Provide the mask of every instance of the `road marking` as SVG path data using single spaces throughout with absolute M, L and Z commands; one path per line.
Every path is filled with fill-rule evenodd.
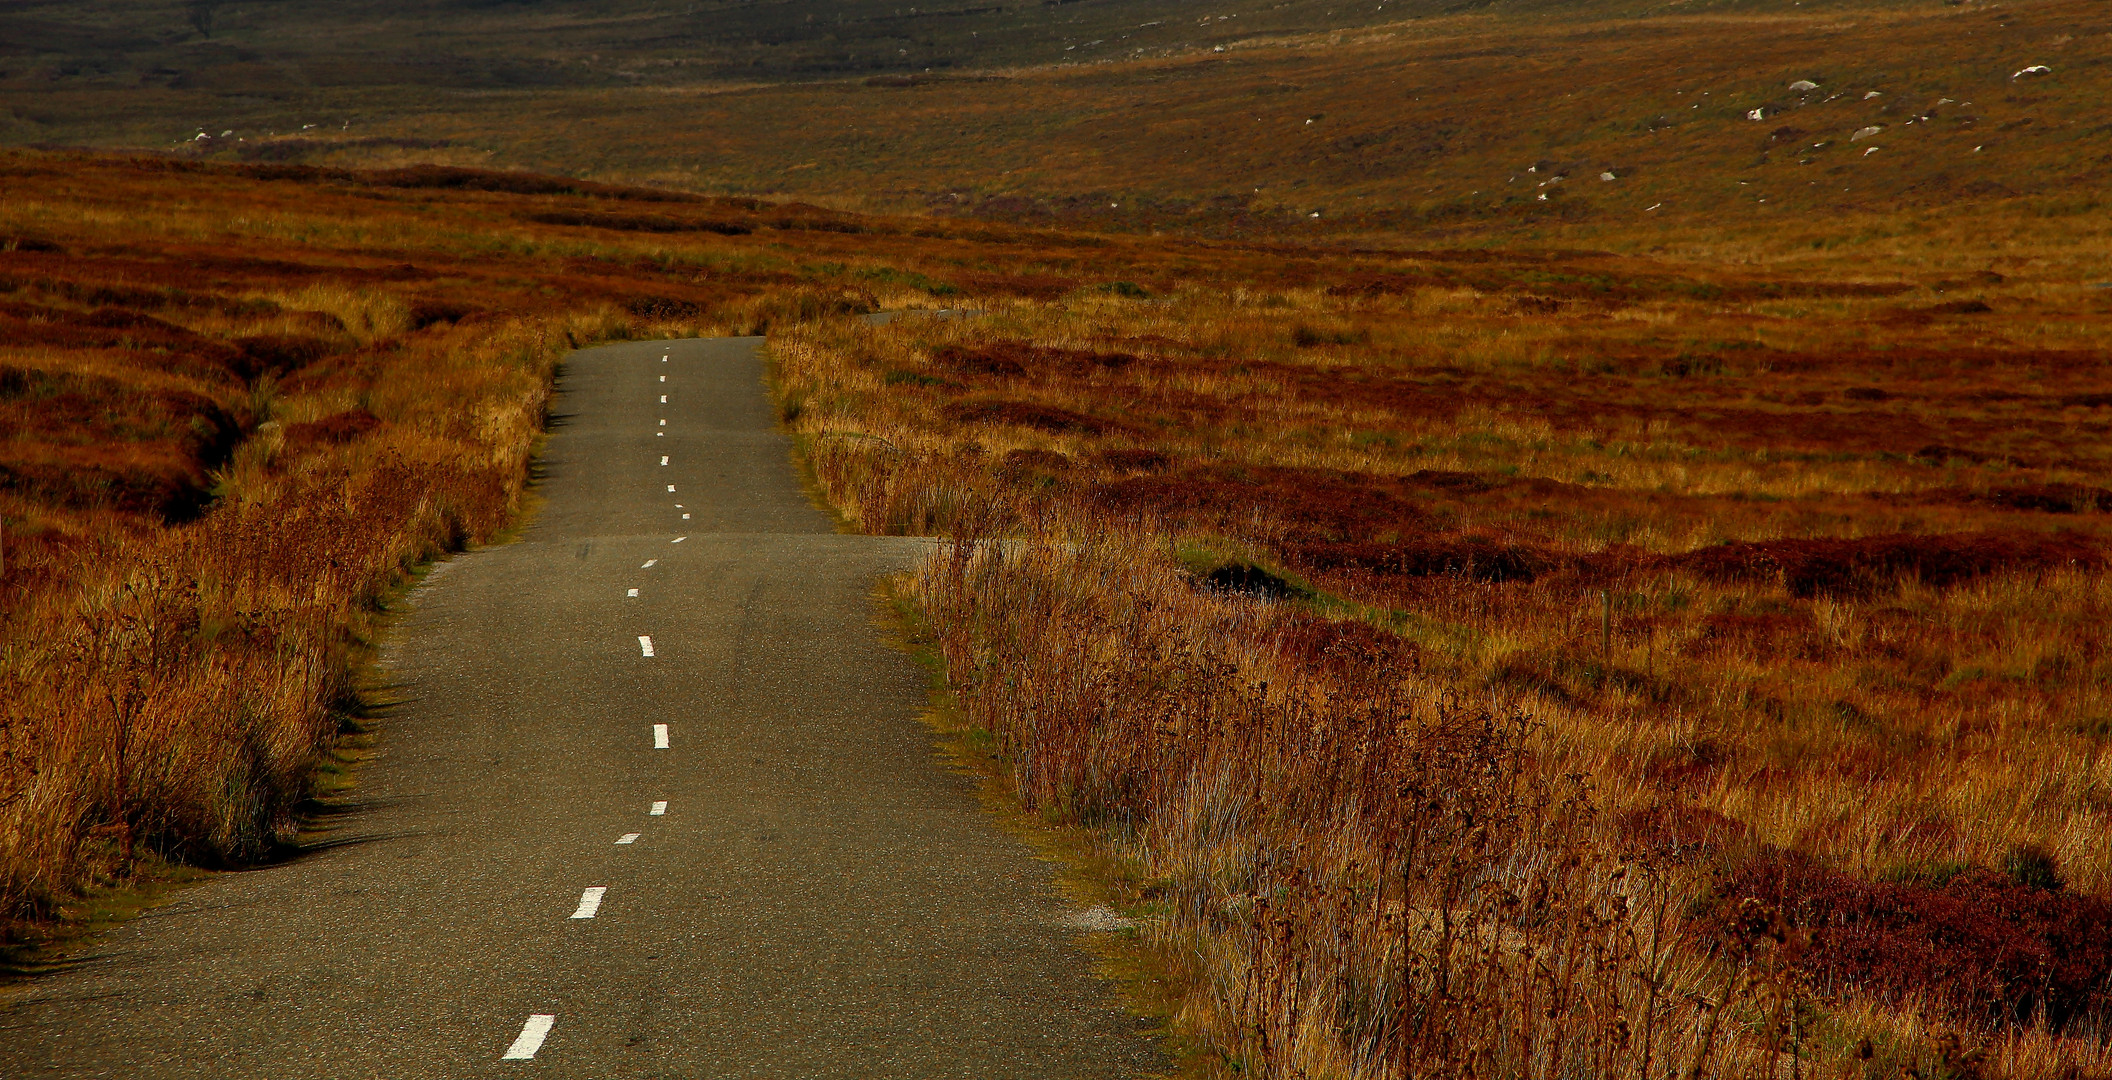
M 527 1019 L 519 1035 L 502 1056 L 502 1060 L 528 1060 L 533 1059 L 554 1024 L 555 1016 L 551 1014 L 534 1014 Z
M 648 812 L 650 816 L 664 816 L 668 804 L 666 800 L 653 801 Z
M 666 489 L 669 493 L 673 493 L 676 490 L 674 485 L 667 485 Z
M 587 887 L 583 892 L 575 911 L 569 918 L 574 919 L 590 919 L 596 917 L 604 896 L 607 891 L 607 887 Z
M 638 597 L 640 590 L 637 588 L 631 588 L 627 590 L 627 597 L 632 598 Z
M 665 432 L 656 432 L 656 437 L 665 437 Z
M 685 535 L 675 538 L 669 542 L 673 543 L 680 543 L 686 540 L 688 536 Z
M 664 375 L 659 376 L 659 381 L 664 383 L 667 377 Z
M 687 513 L 682 514 L 682 519 L 686 521 L 691 519 L 691 514 Z
M 666 426 L 667 421 L 664 417 L 659 420 L 659 426 Z
M 663 354 L 662 362 L 668 362 L 668 356 Z
M 657 563 L 657 559 L 656 558 L 650 559 L 641 565 L 640 569 L 648 569 L 653 567 Z
M 649 636 L 641 635 L 637 638 L 643 657 L 650 658 L 654 656 L 654 649 L 652 641 Z
M 660 459 L 660 465 L 664 467 L 668 465 L 669 461 L 669 456 L 663 455 Z
M 667 403 L 667 395 L 663 394 L 664 395 L 660 395 L 660 403 Z
M 630 845 L 635 843 L 639 839 L 642 834 L 636 832 L 624 834 L 614 842 L 618 845 Z
M 669 749 L 669 736 L 668 725 L 664 723 L 653 724 L 654 749 Z

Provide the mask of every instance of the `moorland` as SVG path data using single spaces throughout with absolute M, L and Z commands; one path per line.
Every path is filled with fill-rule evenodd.
M 166 65 L 244 40 L 298 87 L 42 73 L 38 136 L 159 148 L 150 155 L 21 150 L 5 161 L 2 514 L 7 522 L 5 889 L 17 916 L 47 916 L 148 859 L 243 862 L 289 839 L 358 716 L 351 683 L 387 592 L 426 557 L 498 536 L 520 512 L 556 358 L 584 341 L 681 333 L 766 332 L 782 414 L 822 495 L 856 528 L 957 540 L 893 596 L 945 679 L 941 725 L 1019 806 L 1087 851 L 1081 872 L 1134 919 L 1120 962 L 1200 1075 L 2112 1076 L 2112 702 L 2106 698 L 2111 278 L 2100 195 L 2107 37 L 2081 3 L 1525 6 L 1325 18 L 1291 5 L 1261 30 L 1181 27 L 1105 64 L 1036 53 L 1150 7 L 1091 3 L 857 24 L 925 35 L 930 61 L 848 61 L 853 30 L 686 40 L 698 64 L 513 87 L 459 72 L 330 84 L 230 6 L 135 53 Z M 645 20 L 506 25 L 558 51 L 649 38 Z M 278 134 L 197 140 L 170 120 L 210 103 Z M 298 134 L 322 104 L 358 101 L 367 130 Z M 961 306 L 980 318 L 867 323 L 870 309 Z M 555 176 L 441 165 L 535 165 Z
M 1115 0 L 981 7 L 970 13 L 831 4 L 838 27 L 801 5 L 689 5 L 684 16 L 651 5 L 597 4 L 589 20 L 578 5 L 445 5 L 221 4 L 212 36 L 200 35 L 181 4 L 98 2 L 22 5 L 0 16 L 0 39 L 17 41 L 0 74 L 8 144 L 133 146 L 223 160 L 355 165 L 425 163 L 524 168 L 730 194 L 777 194 L 851 208 L 1063 222 L 1097 230 L 1387 236 L 1404 229 L 1462 239 L 1563 224 L 1597 248 L 1653 243 L 1665 222 L 1767 228 L 1783 216 L 1949 209 L 2064 194 L 2082 214 L 2097 196 L 2105 122 L 2093 96 L 2112 47 L 2089 0 L 2004 4 L 1831 0 L 1695 0 L 1666 6 L 1605 0 L 1507 0 L 1479 5 L 1226 2 L 1207 6 Z M 505 82 L 456 69 L 487 52 L 596 74 Z

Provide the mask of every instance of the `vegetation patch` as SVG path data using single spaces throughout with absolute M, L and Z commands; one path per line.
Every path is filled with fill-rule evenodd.
M 352 678 L 383 596 L 428 559 L 500 536 L 520 514 L 559 356 L 604 339 L 741 333 L 865 312 L 923 295 L 904 286 L 876 295 L 864 254 L 839 248 L 844 233 L 815 228 L 776 233 L 768 249 L 742 229 L 708 228 L 739 214 L 813 225 L 838 216 L 816 208 L 720 200 L 521 173 L 422 167 L 377 172 L 15 152 L 0 160 L 47 240 L 0 245 L 0 698 L 0 941 L 46 940 L 100 897 L 161 876 L 160 866 L 238 866 L 276 858 L 337 766 Z M 793 279 L 778 252 L 804 244 L 832 272 Z M 664 220 L 707 226 L 670 232 L 611 226 L 596 240 L 566 230 Z M 882 265 L 921 267 L 923 240 L 911 238 Z M 652 214 L 610 211 L 610 204 L 668 204 Z M 416 200 L 377 200 L 375 191 L 420 191 Z
M 1862 992 L 1893 1003 L 1931 1005 L 1966 1023 L 2028 1024 L 2041 1021 L 2056 1031 L 2101 1025 L 2112 1012 L 2112 942 L 2103 931 L 2112 921 L 2112 898 L 2066 893 L 2044 865 L 2044 856 L 2012 860 L 2011 874 L 1982 868 L 1963 869 L 1936 879 L 1878 882 L 1859 880 L 1792 853 L 1771 853 L 1747 862 L 1725 881 L 1700 924 L 1720 948 L 1739 935 L 1771 934 L 1792 945 L 1793 964 L 1823 988 Z
M 1948 535 L 1891 535 L 1850 539 L 1804 538 L 1729 543 L 1661 560 L 1660 565 L 1720 581 L 1779 581 L 1791 596 L 1861 595 L 1884 589 L 1907 577 L 1930 587 L 1949 587 L 1999 572 L 2041 573 L 2059 569 L 2094 570 L 2106 565 L 2106 542 L 2094 536 L 2013 532 L 1980 532 Z
M 2090 949 L 2050 982 L 2046 964 L 2111 897 L 2099 628 L 2112 624 L 2101 443 L 2074 435 L 2112 376 L 2095 308 L 2029 316 L 2030 344 L 1987 337 L 1989 326 L 2027 334 L 2024 294 L 2042 295 L 2030 273 L 1979 282 L 1989 309 L 1866 336 L 1892 309 L 1948 302 L 1835 263 L 1834 277 L 1777 279 L 1764 264 L 1672 267 L 1593 252 L 1343 254 L 1301 264 L 1295 248 L 1246 262 L 1236 245 L 1185 249 L 1179 288 L 1151 305 L 1086 289 L 987 301 L 983 319 L 786 330 L 775 342 L 782 390 L 803 432 L 860 431 L 813 444 L 815 476 L 845 517 L 872 531 L 924 531 L 962 541 L 919 576 L 915 591 L 971 724 L 1007 764 L 1017 797 L 1097 850 L 1145 869 L 1142 938 L 1197 960 L 1174 1025 L 1211 1050 L 1212 1070 L 1324 1075 L 1922 1075 L 2024 1077 L 2106 1071 Z M 1573 999 L 1529 973 L 1622 972 Z M 1030 403 L 1110 425 L 1016 423 L 1003 405 Z M 1426 774 L 1375 764 L 1396 748 L 1448 763 Z M 1392 841 L 1449 814 L 1436 848 Z M 1484 870 L 1447 895 L 1444 859 Z M 1569 1019 L 1560 1036 L 1515 1010 Z

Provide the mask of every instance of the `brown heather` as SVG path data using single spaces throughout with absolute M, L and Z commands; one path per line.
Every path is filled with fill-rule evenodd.
M 223 866 L 265 859 L 297 835 L 304 799 L 344 778 L 339 736 L 358 725 L 353 680 L 389 594 L 427 560 L 497 537 L 520 514 L 556 364 L 566 350 L 601 339 L 759 332 L 776 323 L 926 295 L 892 280 L 912 271 L 872 259 L 894 248 L 944 247 L 945 236 L 876 238 L 825 212 L 532 176 L 425 168 L 371 174 L 291 168 L 239 169 L 80 155 L 14 154 L 0 159 L 7 197 L 0 205 L 0 602 L 0 942 L 38 934 L 95 885 L 126 881 L 154 858 Z
M 1242 246 L 873 217 L 541 178 L 431 169 L 370 173 L 22 155 L 7 158 L 0 508 L 8 528 L 6 883 L 16 914 L 51 910 L 148 851 L 207 862 L 256 858 L 287 834 L 329 754 L 378 597 L 421 557 L 492 536 L 516 505 L 554 354 L 609 336 L 770 330 L 783 409 L 827 495 L 862 529 L 958 538 L 912 585 L 966 717 L 984 731 L 1026 807 L 1094 838 L 1177 999 L 1172 1021 L 1200 1074 L 1343 1076 L 2107 1076 L 2104 927 L 2112 880 L 2108 744 L 2104 294 L 2087 288 L 2104 225 L 2051 195 L 1984 203 L 1971 219 L 1917 211 L 1597 233 L 1607 246 L 1659 254 Z M 958 303 L 985 316 L 873 326 L 831 314 Z
M 1822 274 L 1560 255 L 1533 261 L 1407 252 L 1316 268 L 1287 259 L 1259 286 L 1209 268 L 993 305 L 982 320 L 807 324 L 774 339 L 788 418 L 806 437 L 821 485 L 867 531 L 953 534 L 960 544 L 914 584 L 966 718 L 989 732 L 1025 805 L 1100 838 L 1154 947 L 1188 979 L 1174 1019 L 1210 1071 L 1339 1076 L 2104 1075 L 2111 1069 L 2111 777 L 2101 686 L 2107 600 L 2102 397 L 2111 386 L 2088 294 L 2025 274 L 1964 277 L 1935 251 L 1876 275 L 1848 264 Z M 1964 291 L 1972 313 L 1906 319 Z
M 1544 777 L 1525 756 L 1523 719 L 1452 699 L 1440 686 L 1410 678 L 1367 640 L 1276 608 L 1223 602 L 1182 587 L 1172 567 L 1126 537 L 1068 547 L 976 545 L 970 533 L 919 580 L 919 593 L 971 722 L 991 732 L 1024 801 L 1050 820 L 1092 826 L 1133 870 L 1154 941 L 1193 970 L 1175 1023 L 1202 1035 L 1226 1064 L 1241 1062 L 1277 1076 L 1601 1075 L 1632 1065 L 1650 1075 L 1708 1074 L 1751 1051 L 1710 1020 L 1709 994 L 1730 994 L 1722 1008 L 1765 1008 L 1748 985 L 1712 985 L 1707 966 L 1674 948 L 1680 931 L 1663 879 L 1631 869 L 1595 845 L 1592 804 L 1572 781 Z

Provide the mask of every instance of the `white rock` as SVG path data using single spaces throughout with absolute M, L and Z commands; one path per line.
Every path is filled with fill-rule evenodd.
M 2013 74 L 2012 79 L 2017 79 L 2050 74 L 2052 69 L 2048 66 L 2042 64 L 2026 67 Z
M 1863 100 L 1870 100 L 1876 98 L 1881 97 L 1883 93 L 1874 90 L 1868 92 L 1863 96 Z
M 1882 125 L 1872 125 L 1855 131 L 1849 138 L 1852 143 L 1878 134 L 1884 129 Z
M 1106 905 L 1096 905 L 1080 910 L 1063 912 L 1057 916 L 1057 923 L 1071 929 L 1089 932 L 1109 932 L 1136 927 L 1135 920 L 1122 916 Z
M 1792 91 L 1800 93 L 1810 92 L 1819 88 L 1819 84 L 1808 79 L 1804 79 L 1791 83 L 1788 88 Z
M 1600 180 L 1608 182 L 1614 181 L 1618 178 L 1615 173 L 1611 171 L 1602 171 L 1599 175 Z
M 1765 119 L 1765 108 L 1756 108 L 1748 111 L 1747 116 L 1749 120 L 1760 121 Z

